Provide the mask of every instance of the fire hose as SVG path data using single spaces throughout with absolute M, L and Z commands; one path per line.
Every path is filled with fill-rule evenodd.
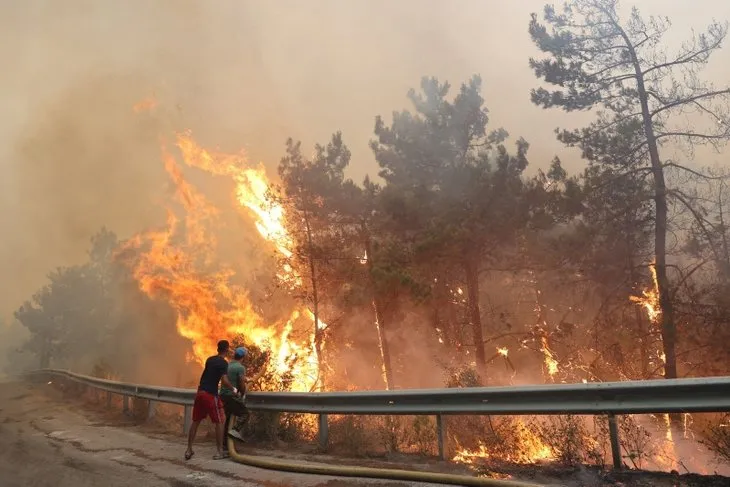
M 234 439 L 226 431 L 227 441 L 230 458 L 239 463 L 250 466 L 264 469 L 288 472 L 343 477 L 350 477 L 422 482 L 426 483 L 482 487 L 543 487 L 537 484 L 516 481 L 492 479 L 440 473 L 378 468 L 351 466 L 338 466 L 319 464 L 308 464 L 278 460 L 257 456 L 247 455 L 237 452 Z M 232 419 L 231 424 L 236 424 Z

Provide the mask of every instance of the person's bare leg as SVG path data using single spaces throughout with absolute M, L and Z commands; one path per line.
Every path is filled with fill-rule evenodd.
M 217 444 L 218 454 L 221 455 L 223 454 L 224 428 L 224 425 L 219 422 L 215 423 Z
M 228 450 L 227 445 L 227 436 L 230 430 L 230 424 L 232 416 L 231 415 L 230 411 L 227 410 L 225 414 L 225 420 L 223 428 L 223 446 L 222 444 L 223 451 L 227 451 Z
M 196 436 L 198 427 L 199 427 L 200 421 L 192 423 L 188 435 L 188 446 L 186 452 L 186 456 L 192 454 L 193 450 L 192 446 Z

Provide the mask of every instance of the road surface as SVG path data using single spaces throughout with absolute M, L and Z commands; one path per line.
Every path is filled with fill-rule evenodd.
M 210 441 L 202 440 L 197 444 L 195 457 L 187 463 L 182 457 L 185 447 L 183 438 L 157 437 L 146 435 L 134 428 L 106 424 L 97 420 L 61 400 L 61 395 L 50 386 L 32 385 L 21 382 L 0 382 L 0 486 L 5 487 L 127 487 L 195 487 L 199 486 L 274 487 L 410 487 L 431 485 L 425 484 L 371 480 L 341 479 L 330 477 L 292 474 L 252 468 L 227 460 L 212 460 L 214 448 Z

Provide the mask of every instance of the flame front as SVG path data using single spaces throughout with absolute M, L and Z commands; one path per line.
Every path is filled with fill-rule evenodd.
M 188 359 L 202 365 L 207 357 L 213 354 L 217 340 L 244 336 L 246 341 L 270 352 L 270 369 L 278 375 L 290 374 L 292 378 L 291 390 L 310 391 L 319 376 L 318 364 L 311 339 L 299 344 L 291 338 L 295 322 L 302 316 L 312 318 L 307 309 L 293 309 L 287 322 L 268 326 L 254 308 L 245 289 L 232 284 L 233 270 L 219 265 L 215 258 L 216 242 L 214 229 L 219 211 L 192 185 L 185 179 L 175 157 L 162 146 L 164 166 L 175 188 L 175 198 L 184 210 L 184 218 L 178 218 L 172 210 L 168 210 L 167 226 L 162 230 L 149 232 L 135 236 L 126 245 L 124 249 L 136 251 L 133 274 L 143 291 L 152 297 L 166 300 L 177 313 L 177 331 L 192 342 L 192 354 Z M 283 222 L 283 209 L 267 199 L 269 184 L 264 167 L 250 168 L 242 154 L 233 155 L 212 153 L 201 148 L 189 134 L 179 134 L 176 141 L 186 164 L 216 175 L 230 177 L 235 184 L 235 198 L 241 209 L 252 215 L 260 235 L 274 246 L 282 256 L 290 256 L 292 243 Z M 301 279 L 291 267 L 283 264 L 277 274 L 292 286 L 301 286 Z M 327 326 L 320 322 L 318 326 L 322 329 Z
M 642 291 L 642 296 L 629 296 L 630 301 L 637 304 L 645 309 L 650 322 L 655 325 L 659 323 L 659 319 L 661 315 L 661 309 L 659 301 L 659 296 L 657 275 L 655 262 L 652 262 L 649 266 L 652 278 L 652 287 Z M 654 458 L 654 461 L 661 466 L 670 469 L 675 469 L 679 468 L 670 418 L 670 414 L 663 414 L 661 422 L 664 430 L 664 437 L 660 442 L 659 448 L 661 453 Z M 657 352 L 659 360 L 663 366 L 666 364 L 666 355 L 662 352 Z
M 657 323 L 661 313 L 661 309 L 659 303 L 658 283 L 657 278 L 656 267 L 654 263 L 649 266 L 652 276 L 652 281 L 653 287 L 642 291 L 642 296 L 629 296 L 631 301 L 643 307 L 647 312 L 649 320 L 653 323 Z
M 522 419 L 517 419 L 514 425 L 517 441 L 513 448 L 513 452 L 507 460 L 515 463 L 524 464 L 532 464 L 542 461 L 555 459 L 555 455 L 551 447 L 544 442 Z M 476 449 L 459 449 L 452 460 L 460 463 L 471 464 L 480 459 L 487 459 L 493 457 L 488 447 L 481 443 Z M 500 456 L 500 460 L 504 459 Z

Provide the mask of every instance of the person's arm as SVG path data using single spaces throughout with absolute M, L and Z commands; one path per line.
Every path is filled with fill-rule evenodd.
M 266 371 L 267 367 L 266 366 L 266 360 L 265 360 L 263 365 L 261 367 L 258 374 L 252 378 L 247 379 L 246 382 L 251 383 L 257 382 L 263 375 Z M 265 359 L 268 359 L 270 353 L 271 352 L 268 351 L 264 352 Z
M 246 382 L 250 383 L 257 382 L 263 375 L 266 371 L 266 367 L 262 367 L 258 374 L 252 378 L 246 379 Z
M 245 396 L 246 390 L 246 386 L 245 373 L 239 376 L 238 384 L 237 384 L 239 391 L 243 397 L 244 394 Z

